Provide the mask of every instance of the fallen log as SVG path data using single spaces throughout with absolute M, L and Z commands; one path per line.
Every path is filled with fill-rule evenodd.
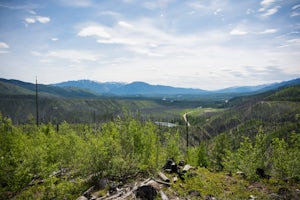
M 131 196 L 134 195 L 134 191 L 135 191 L 138 189 L 136 188 L 128 192 L 119 199 L 126 199 Z
M 164 200 L 169 200 L 168 196 L 161 190 L 159 191 L 161 192 L 159 192 L 161 196 L 161 199 Z
M 84 194 L 82 195 L 86 197 L 91 196 L 92 191 L 94 190 L 94 186 L 91 187 L 83 193 Z
M 147 185 L 150 185 L 155 188 L 151 182 L 152 181 L 154 181 L 150 178 L 147 179 L 141 183 L 140 184 L 138 187 L 135 183 L 135 185 L 130 191 L 126 191 L 128 192 L 126 193 L 121 197 L 119 198 L 122 199 L 127 199 L 129 197 L 134 195 L 135 197 L 135 194 L 134 194 L 138 189 L 139 187 Z
M 149 178 L 145 180 L 139 185 L 144 185 L 148 183 L 148 182 L 152 180 L 153 179 Z
M 121 190 L 116 193 L 117 194 L 102 197 L 96 199 L 99 200 L 112 200 L 122 196 L 124 193 L 123 189 L 121 189 Z
M 186 164 L 182 170 L 183 174 L 184 173 L 192 169 L 194 169 L 194 167 L 190 166 L 192 165 Z
M 161 172 L 158 173 L 158 174 L 161 179 L 165 182 L 170 182 L 169 178 L 164 174 Z
M 171 186 L 171 183 L 170 182 L 160 181 L 162 180 L 152 179 L 158 183 L 163 184 L 167 186 Z
M 96 198 L 96 200 L 111 200 L 115 199 L 124 200 L 130 198 L 139 197 L 143 198 L 145 194 L 147 197 L 148 195 L 152 197 L 156 195 L 155 191 L 156 192 L 160 191 L 162 192 L 159 192 L 162 199 L 163 200 L 169 200 L 169 199 L 166 194 L 165 195 L 161 189 L 162 187 L 159 186 L 159 184 L 162 184 L 166 186 L 171 186 L 171 183 L 166 181 L 158 180 L 151 178 L 149 178 L 139 184 L 136 183 L 134 187 L 132 188 L 126 187 L 118 190 L 116 194 L 112 195 L 108 194 L 102 197 Z M 169 180 L 168 177 L 167 180 Z
M 119 198 L 122 199 L 126 199 L 131 196 L 135 196 L 134 192 L 138 189 L 139 186 L 137 186 L 137 182 L 134 187 L 130 190 L 125 193 L 122 197 Z M 147 183 L 149 179 L 147 179 L 147 180 L 143 182 L 143 183 L 147 181 Z
M 178 179 L 176 175 L 173 179 L 173 181 L 174 183 L 178 181 Z

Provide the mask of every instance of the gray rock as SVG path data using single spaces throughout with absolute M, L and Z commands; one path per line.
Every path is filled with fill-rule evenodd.
M 81 196 L 76 199 L 77 200 L 88 200 L 85 196 Z
M 201 195 L 199 191 L 197 190 L 191 190 L 187 193 L 191 196 L 200 197 Z

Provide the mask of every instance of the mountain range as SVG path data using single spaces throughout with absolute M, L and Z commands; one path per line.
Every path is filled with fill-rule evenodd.
M 300 78 L 295 79 L 278 83 L 266 84 L 254 86 L 241 86 L 231 87 L 213 91 L 191 88 L 186 88 L 174 87 L 162 85 L 153 85 L 143 82 L 122 83 L 120 82 L 104 82 L 104 83 L 88 80 L 69 81 L 58 83 L 53 86 L 58 86 L 63 88 L 74 87 L 83 89 L 87 89 L 101 95 L 131 96 L 136 96 L 140 95 L 143 96 L 180 95 L 197 95 L 214 94 L 243 93 L 241 94 L 250 93 L 258 93 L 267 91 L 277 89 L 281 87 L 290 86 L 300 84 Z
M 87 80 L 81 80 L 77 81 L 70 81 L 54 84 L 54 86 L 58 86 L 64 88 L 73 87 L 77 87 L 83 89 L 87 89 L 92 91 L 98 94 L 105 95 L 128 96 L 150 96 L 173 95 L 186 95 L 184 94 L 195 95 L 209 93 L 209 91 L 199 89 L 185 88 L 174 87 L 162 85 L 153 85 L 143 82 L 133 82 L 128 84 L 124 83 L 116 82 L 104 82 L 104 83 Z
M 192 95 L 196 96 L 211 95 L 230 94 L 234 96 L 241 95 L 258 93 L 277 89 L 281 87 L 296 85 L 300 84 L 300 78 L 295 79 L 278 83 L 269 84 L 253 86 L 243 86 L 233 87 L 212 91 L 199 89 L 174 87 L 162 85 L 153 85 L 143 82 L 122 83 L 120 82 L 99 82 L 88 80 L 69 81 L 48 85 L 42 84 L 38 84 L 38 90 L 41 95 L 56 96 L 75 98 L 86 98 L 107 97 L 111 96 L 118 97 L 165 97 L 185 95 Z M 10 80 L 1 78 L 0 81 L 0 94 L 5 95 L 30 95 L 34 94 L 36 88 L 35 84 L 19 81 L 21 80 Z

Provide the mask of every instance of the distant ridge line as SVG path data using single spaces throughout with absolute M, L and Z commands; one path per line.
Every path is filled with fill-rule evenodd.
M 109 96 L 118 97 L 160 97 L 162 98 L 170 96 L 176 96 L 178 97 L 188 95 L 192 95 L 197 96 L 229 94 L 232 96 L 254 94 L 289 86 L 300 84 L 300 78 L 276 83 L 253 86 L 241 86 L 226 88 L 214 91 L 191 88 L 174 87 L 163 85 L 152 85 L 148 83 L 139 81 L 130 83 L 112 82 L 99 82 L 88 80 L 69 81 L 53 84 L 45 85 L 47 84 L 38 84 L 39 93 L 43 95 L 50 95 L 66 97 L 83 98 L 93 98 Z M 12 79 L 8 80 L 9 79 L 0 78 L 1 88 L 1 93 L 12 94 L 16 93 L 30 95 L 35 92 L 35 84 Z

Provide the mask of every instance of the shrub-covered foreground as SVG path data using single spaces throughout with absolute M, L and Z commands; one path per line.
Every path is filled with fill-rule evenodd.
M 166 157 L 175 156 L 179 156 L 178 141 L 178 134 L 162 133 L 158 133 L 158 128 L 153 122 L 141 122 L 130 117 L 123 119 L 118 119 L 113 122 L 104 123 L 98 128 L 86 125 L 71 125 L 67 123 L 62 123 L 57 133 L 56 127 L 50 124 L 37 126 L 33 124 L 18 126 L 14 126 L 9 118 L 0 116 L 0 187 L 0 196 L 2 200 L 16 195 L 20 198 L 47 199 L 55 198 L 60 199 L 66 198 L 71 199 L 76 197 L 84 190 L 88 187 L 86 179 L 93 176 L 102 177 L 107 177 L 112 179 L 121 180 L 141 172 L 145 174 L 154 172 L 157 167 L 162 165 Z
M 229 134 L 221 134 L 217 136 L 210 142 L 209 153 L 210 167 L 218 171 L 224 170 L 233 173 L 239 171 L 243 171 L 249 180 L 257 180 L 260 178 L 270 178 L 292 182 L 300 182 L 300 134 L 295 131 L 286 132 L 285 138 L 271 137 L 271 134 L 263 133 L 260 128 L 254 139 L 251 139 L 247 137 L 243 137 L 243 140 L 239 143 L 239 147 L 233 150 L 234 137 Z
M 129 116 L 99 125 L 100 126 L 62 123 L 59 127 L 59 131 L 51 124 L 43 124 L 39 126 L 32 124 L 14 126 L 9 118 L 0 117 L 0 199 L 14 198 L 19 199 L 75 199 L 90 186 L 88 181 L 94 177 L 104 177 L 118 181 L 133 177 L 138 173 L 151 176 L 162 167 L 167 158 L 172 157 L 176 160 L 184 159 L 192 165 L 212 169 L 218 171 L 230 172 L 234 174 L 238 171 L 242 171 L 247 178 L 240 182 L 232 181 L 233 184 L 244 185 L 239 188 L 234 186 L 229 191 L 234 191 L 234 197 L 239 198 L 240 193 L 254 181 L 262 181 L 266 184 L 275 185 L 290 185 L 294 188 L 299 186 L 300 172 L 300 135 L 295 130 L 288 134 L 285 139 L 275 137 L 271 138 L 260 130 L 253 141 L 247 137 L 233 150 L 234 137 L 229 134 L 220 134 L 211 140 L 196 147 L 190 147 L 187 154 L 182 150 L 184 145 L 180 136 L 180 128 L 166 129 L 173 132 L 164 131 L 151 122 L 142 122 Z M 180 196 L 184 196 L 188 190 L 195 188 L 205 194 L 208 189 L 215 197 L 230 198 L 230 193 L 222 196 L 225 185 L 220 180 L 220 174 L 201 170 L 197 172 L 207 178 L 203 179 L 188 179 L 184 184 L 174 185 Z M 241 195 L 245 198 L 249 193 Z M 228 178 L 229 182 L 233 179 Z M 231 184 L 225 186 L 231 187 Z

